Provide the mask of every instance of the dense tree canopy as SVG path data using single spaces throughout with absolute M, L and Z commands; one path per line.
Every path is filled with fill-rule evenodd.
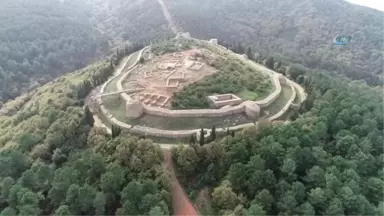
M 90 90 L 106 80 L 113 70 L 110 59 L 90 66 L 82 70 L 63 77 L 38 89 L 32 93 L 28 100 L 17 103 L 20 98 L 13 102 L 3 105 L 11 110 L 14 104 L 20 105 L 7 115 L 0 115 L 0 145 L 2 150 L 0 154 L 0 215 L 113 215 L 117 214 L 132 215 L 138 214 L 143 215 L 159 213 L 166 215 L 171 214 L 169 176 L 166 170 L 162 165 L 163 155 L 159 146 L 154 144 L 149 140 L 139 139 L 123 133 L 115 138 L 109 135 L 103 130 L 92 128 L 93 122 L 89 118 L 89 107 L 83 107 L 83 100 Z
M 240 42 L 247 46 L 251 46 L 257 52 L 267 56 L 274 56 L 278 59 L 285 59 L 291 62 L 299 63 L 311 68 L 315 68 L 339 72 L 355 79 L 364 79 L 371 84 L 382 84 L 383 54 L 383 12 L 349 3 L 343 0 L 327 0 L 323 1 L 313 0 L 280 0 L 276 1 L 262 0 L 257 1 L 251 0 L 225 0 L 221 1 L 211 0 L 168 0 L 167 4 L 175 20 L 184 31 L 188 31 L 194 36 L 207 39 L 214 38 L 219 38 L 230 43 Z M 352 42 L 345 46 L 335 46 L 332 41 L 338 35 L 349 35 L 353 37 Z
M 170 33 L 166 27 L 166 21 L 156 0 L 117 1 L 113 0 L 104 1 L 92 0 L 85 1 L 81 0 L 66 1 L 56 0 L 37 0 L 33 1 L 19 0 L 5 0 L 0 2 L 0 103 L 14 98 L 27 90 L 35 88 L 52 80 L 65 72 L 69 72 L 84 67 L 98 58 L 110 54 L 112 49 L 125 42 L 139 42 L 168 37 Z
M 170 215 L 170 177 L 162 165 L 163 153 L 151 140 L 136 138 L 116 127 L 110 136 L 103 129 L 95 128 L 90 108 L 83 103 L 92 89 L 106 81 L 112 74 L 115 64 L 125 54 L 138 49 L 141 45 L 126 46 L 107 60 L 95 63 L 81 70 L 57 79 L 4 104 L 24 91 L 52 80 L 64 72 L 85 66 L 96 58 L 108 54 L 111 48 L 123 41 L 137 41 L 168 37 L 169 31 L 160 8 L 155 0 L 97 0 L 47 1 L 1 0 L 0 5 L 0 215 Z M 383 215 L 383 118 L 382 89 L 368 87 L 360 81 L 350 83 L 337 76 L 304 70 L 298 65 L 290 65 L 282 72 L 306 87 L 308 97 L 290 123 L 278 125 L 259 124 L 258 128 L 250 128 L 219 140 L 211 137 L 198 144 L 193 140 L 190 145 L 173 149 L 172 154 L 180 179 L 192 197 L 198 189 L 209 187 L 213 211 L 209 214 L 232 215 Z M 378 84 L 382 66 L 383 29 L 381 23 L 382 13 L 349 4 L 338 0 L 321 2 L 310 0 L 272 2 L 268 1 L 200 1 L 168 1 L 179 24 L 194 35 L 206 38 L 219 36 L 232 45 L 232 49 L 255 60 L 260 60 L 257 50 L 270 57 L 263 62 L 270 68 L 282 68 L 282 60 L 287 59 L 310 67 L 342 72 L 356 79 L 364 78 L 371 84 Z M 252 81 L 261 77 L 251 73 L 248 77 L 210 77 L 207 83 L 192 85 L 185 90 L 189 99 L 176 104 L 179 108 L 205 106 L 193 103 L 211 87 L 217 92 L 257 90 Z M 335 34 L 349 34 L 354 33 L 351 46 L 335 47 L 329 44 Z M 249 70 L 238 65 L 224 65 L 229 70 Z M 233 79 L 232 84 L 224 86 L 219 83 L 224 79 Z
M 91 11 L 83 1 L 63 1 L 55 0 L 43 1 L 5 0 L 0 2 L 0 96 L 0 100 L 12 99 L 25 89 L 30 87 L 34 87 L 51 80 L 64 72 L 69 72 L 75 69 L 86 66 L 89 62 L 109 50 L 109 44 L 107 39 L 102 36 L 92 21 L 88 17 Z
M 262 126 L 247 129 L 243 132 L 203 146 L 193 144 L 173 150 L 173 157 L 180 174 L 180 179 L 184 182 L 191 194 L 195 194 L 195 190 L 208 186 L 212 187 L 211 195 L 214 211 L 209 214 L 237 215 L 239 211 L 244 215 L 364 215 L 382 215 L 383 195 L 383 114 L 382 93 L 361 83 L 349 83 L 336 77 L 331 78 L 320 73 L 308 72 L 304 75 L 314 80 L 312 92 L 316 93 L 314 107 L 308 112 L 302 114 L 295 120 L 289 124 Z

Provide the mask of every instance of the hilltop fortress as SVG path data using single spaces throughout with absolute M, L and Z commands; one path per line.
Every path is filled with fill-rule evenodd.
M 149 125 L 140 125 L 140 119 L 144 116 L 175 120 L 185 118 L 222 118 L 239 114 L 244 115 L 248 118 L 247 123 L 222 127 L 217 124 L 217 133 L 223 133 L 227 130 L 236 130 L 255 125 L 260 119 L 278 120 L 290 110 L 297 109 L 306 96 L 302 87 L 284 76 L 255 63 L 218 45 L 217 40 L 203 41 L 191 38 L 189 33 L 180 33 L 175 37 L 176 41 L 183 40 L 195 44 L 188 49 L 173 52 L 155 53 L 152 46 L 145 47 L 136 56 L 132 55 L 117 68 L 116 74 L 103 85 L 98 96 L 94 98 L 97 102 L 97 110 L 104 115 L 109 123 L 117 125 L 136 134 L 160 137 L 173 138 L 188 137 L 200 131 L 200 125 L 193 129 L 168 130 Z M 195 83 L 207 76 L 213 75 L 218 71 L 212 64 L 216 58 L 230 58 L 237 58 L 253 67 L 264 74 L 266 78 L 271 80 L 274 89 L 267 97 L 256 101 L 243 99 L 237 95 L 229 92 L 224 94 L 214 94 L 207 96 L 211 109 L 187 109 L 179 110 L 171 108 L 171 103 L 174 93 L 181 91 L 185 86 Z M 118 95 L 120 100 L 125 104 L 125 116 L 127 120 L 119 119 L 104 105 L 104 98 L 113 95 Z M 267 116 L 269 106 L 273 105 L 281 96 L 285 89 L 291 93 L 279 111 Z M 115 92 L 105 93 L 106 85 L 115 87 Z M 132 65 L 126 65 L 131 58 L 135 58 Z M 176 48 L 183 45 L 175 43 Z M 130 121 L 139 122 L 131 125 Z M 207 133 L 211 128 L 206 128 Z

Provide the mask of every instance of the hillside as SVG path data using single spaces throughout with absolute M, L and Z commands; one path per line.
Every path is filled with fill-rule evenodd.
M 86 66 L 92 60 L 100 56 L 109 49 L 109 44 L 103 37 L 99 31 L 95 30 L 94 24 L 88 17 L 91 12 L 82 1 L 66 1 L 62 3 L 56 0 L 46 1 L 5 0 L 0 2 L 0 101 L 5 101 L 11 99 L 30 88 L 38 86 L 66 72 Z
M 0 186 L 1 190 L 0 203 L 0 215 L 137 215 L 169 215 L 171 210 L 169 174 L 162 165 L 163 157 L 161 149 L 149 140 L 139 139 L 123 133 L 118 137 L 113 137 L 96 128 L 92 128 L 93 124 L 92 116 L 87 108 L 82 107 L 82 101 L 88 92 L 86 86 L 94 88 L 98 80 L 104 80 L 111 73 L 110 60 L 95 63 L 83 69 L 62 77 L 37 89 L 29 95 L 28 100 L 24 100 L 24 96 L 4 105 L 6 107 L 19 104 L 12 115 L 0 115 Z
M 307 99 L 304 107 L 311 107 L 308 112 L 303 112 L 287 124 L 272 124 L 264 123 L 202 146 L 195 144 L 174 148 L 172 152 L 180 180 L 191 197 L 200 203 L 200 212 L 204 215 L 242 215 L 246 216 L 259 215 L 383 215 L 383 113 L 382 95 L 365 84 L 356 82 L 350 83 L 318 73 L 307 73 L 306 77 L 311 80 L 311 85 L 306 87 L 307 92 L 315 96 L 311 102 Z
M 215 52 L 187 53 L 192 50 L 179 41 L 168 46 L 167 41 L 142 48 L 150 41 L 168 37 L 171 33 L 157 0 L 33 0 L 1 0 L 0 5 L 0 215 L 147 215 L 158 216 L 179 214 L 177 210 L 189 207 L 179 203 L 188 203 L 184 196 L 172 196 L 172 190 L 184 195 L 183 188 L 193 200 L 202 200 L 196 207 L 202 215 L 383 215 L 384 159 L 383 137 L 384 127 L 383 94 L 381 86 L 372 87 L 361 81 L 352 81 L 320 70 L 290 69 L 283 80 L 278 77 L 271 82 L 242 61 L 262 67 L 252 61 L 259 51 L 263 55 L 285 58 L 284 64 L 302 63 L 307 66 L 335 71 L 357 78 L 364 77 L 371 85 L 382 66 L 383 29 L 378 18 L 382 13 L 339 1 L 290 0 L 284 1 L 218 0 L 165 0 L 180 28 L 202 38 L 218 37 L 231 43 L 243 43 L 245 47 L 253 47 L 244 55 L 236 55 L 225 49 L 221 60 L 208 62 Z M 189 68 L 203 63 L 207 64 L 182 75 L 197 74 L 214 66 L 219 71 L 200 78 L 184 88 L 177 89 L 173 106 L 203 108 L 207 105 L 200 99 L 208 94 L 232 92 L 247 100 L 259 100 L 271 91 L 281 93 L 275 100 L 280 104 L 270 103 L 275 112 L 286 111 L 293 106 L 294 112 L 277 121 L 263 118 L 244 129 L 231 130 L 228 125 L 235 125 L 217 115 L 227 129 L 220 134 L 216 123 L 205 117 L 200 118 L 212 124 L 207 138 L 202 129 L 199 137 L 194 130 L 189 142 L 171 137 L 176 145 L 157 140 L 172 151 L 164 153 L 159 145 L 149 138 L 145 125 L 129 125 L 125 128 L 113 121 L 107 125 L 87 101 L 93 100 L 97 105 L 114 106 L 112 102 L 92 93 L 113 93 L 120 102 L 117 107 L 124 118 L 135 111 L 127 89 L 121 92 L 123 84 L 138 85 L 139 81 L 148 80 L 149 85 L 159 80 L 167 85 L 171 79 L 178 80 L 176 57 L 196 62 L 179 66 Z M 350 46 L 334 47 L 330 45 L 333 37 L 339 34 L 353 34 L 354 39 Z M 155 105 L 161 97 L 146 94 L 140 99 Z M 273 71 L 274 59 L 268 58 L 264 71 L 281 76 Z M 179 130 L 195 122 L 188 120 L 169 128 Z M 305 91 L 292 85 L 284 90 L 283 83 L 292 83 L 294 79 Z M 297 100 L 294 87 L 305 96 Z M 138 128 L 145 132 L 138 137 L 133 132 Z M 168 123 L 176 118 L 163 115 Z M 231 59 L 232 54 L 242 60 L 238 62 Z M 113 109 L 105 115 L 112 120 Z M 110 134 L 100 126 L 110 126 Z M 172 212 L 171 201 L 177 205 Z M 169 125 L 160 121 L 161 128 Z M 218 45 L 213 41 L 202 43 Z M 149 124 L 157 123 L 150 118 Z M 103 60 L 94 60 L 109 55 Z M 157 66 L 161 72 L 156 75 Z
M 72 1 L 46 0 L 29 1 L 25 0 L 5 0 L 0 2 L 0 108 L 1 103 L 14 98 L 22 93 L 46 83 L 63 74 L 86 66 L 91 62 L 115 51 L 117 45 L 123 45 L 123 43 L 148 41 L 151 39 L 168 36 L 170 32 L 167 28 L 161 9 L 156 0 L 119 1 L 115 0 L 104 1 L 92 0 L 87 1 L 77 0 Z
M 132 41 L 149 40 L 153 40 L 157 38 L 164 38 L 172 35 L 170 30 L 164 17 L 160 6 L 156 0 L 132 0 L 128 1 L 120 0 L 88 0 L 94 14 L 94 18 L 103 34 L 107 35 L 112 39 L 119 43 L 127 40 Z
M 166 0 L 168 7 L 179 27 L 195 36 L 207 39 L 217 37 L 230 43 L 241 43 L 252 48 L 261 54 L 267 56 L 273 56 L 293 62 L 299 63 L 311 68 L 335 71 L 346 75 L 354 79 L 364 79 L 370 84 L 383 83 L 377 77 L 382 75 L 383 63 L 383 12 L 349 3 L 342 0 L 279 0 L 275 1 L 261 0 L 257 1 L 249 0 L 228 0 L 224 1 L 206 0 L 191 1 L 187 0 Z M 353 42 L 346 46 L 333 46 L 332 39 L 339 35 L 352 35 Z

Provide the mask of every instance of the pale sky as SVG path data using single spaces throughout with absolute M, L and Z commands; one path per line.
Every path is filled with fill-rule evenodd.
M 384 11 L 384 0 L 345 0 L 352 3 L 361 5 L 377 9 L 383 11 Z

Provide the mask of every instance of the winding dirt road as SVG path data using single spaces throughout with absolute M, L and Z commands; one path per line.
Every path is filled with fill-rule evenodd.
M 173 215 L 178 216 L 198 216 L 199 214 L 195 208 L 193 206 L 191 202 L 188 198 L 176 177 L 172 159 L 171 152 L 170 150 L 164 150 L 164 153 L 165 163 L 167 170 L 171 173 L 172 195 Z
M 167 21 L 168 22 L 171 29 L 174 34 L 178 34 L 178 32 L 179 32 L 177 27 L 164 1 L 165 0 L 157 0 L 160 5 L 161 5 L 163 12 L 164 15 Z

